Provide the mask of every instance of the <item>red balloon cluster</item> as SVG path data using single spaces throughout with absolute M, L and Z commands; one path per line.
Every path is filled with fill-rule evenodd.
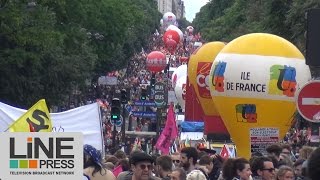
M 165 69 L 166 65 L 166 57 L 162 52 L 158 51 L 154 51 L 147 55 L 146 65 L 147 69 L 153 73 L 160 72 Z

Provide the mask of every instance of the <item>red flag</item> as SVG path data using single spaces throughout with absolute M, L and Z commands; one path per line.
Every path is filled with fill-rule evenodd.
M 224 145 L 220 153 L 220 156 L 224 158 L 229 158 L 229 152 L 226 145 Z

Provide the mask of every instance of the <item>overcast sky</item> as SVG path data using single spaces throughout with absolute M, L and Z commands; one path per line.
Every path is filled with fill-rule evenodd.
M 200 8 L 206 4 L 206 3 L 210 1 L 208 0 L 184 0 L 185 10 L 186 15 L 186 19 L 191 22 L 192 22 L 192 21 L 195 17 L 196 13 L 200 11 Z

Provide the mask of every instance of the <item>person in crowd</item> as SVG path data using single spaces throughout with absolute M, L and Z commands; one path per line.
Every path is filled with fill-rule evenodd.
M 158 176 L 159 177 L 163 179 L 164 180 L 168 180 L 170 179 L 169 174 L 171 173 L 173 164 L 172 161 L 171 157 L 166 155 L 163 155 L 159 157 L 156 160 L 156 168 L 155 166 L 156 173 Z
M 85 176 L 90 180 L 114 180 L 116 179 L 112 172 L 110 170 L 106 169 L 102 162 L 101 153 L 92 146 L 87 144 L 84 146 L 83 152 L 84 152 L 83 158 L 84 164 L 84 176 Z
M 289 156 L 287 155 L 285 155 L 281 154 L 280 156 L 280 160 L 278 164 L 278 168 L 281 168 L 279 167 L 285 165 L 286 166 L 293 167 L 293 162 Z
M 299 151 L 299 158 L 297 159 L 302 159 L 307 160 L 311 155 L 314 149 L 313 147 L 307 146 L 303 146 Z
M 186 172 L 189 173 L 193 170 L 195 169 L 198 157 L 198 153 L 196 148 L 192 147 L 186 147 L 181 150 L 180 159 L 181 160 L 180 163 L 181 167 L 183 167 Z
M 320 149 L 319 147 L 313 151 L 309 159 L 308 158 L 307 175 L 311 180 L 318 180 L 320 177 Z
M 202 156 L 205 156 L 209 154 L 204 151 L 198 151 L 198 156 L 199 160 Z
M 122 168 L 123 171 L 127 171 L 130 170 L 130 166 L 129 161 L 126 157 L 125 159 L 121 159 L 119 162 L 119 164 Z
M 112 162 L 108 162 L 104 163 L 106 168 L 111 171 L 113 171 L 113 170 L 115 166 Z
M 224 160 L 219 154 L 215 154 L 210 157 L 213 159 L 213 168 L 209 175 L 210 179 L 213 180 L 217 180 L 220 176 L 222 173 L 222 167 Z
M 176 168 L 180 166 L 180 153 L 178 152 L 174 152 L 176 153 L 171 154 L 171 158 L 174 166 Z
M 213 160 L 210 156 L 206 155 L 202 156 L 199 160 L 199 162 L 198 165 L 199 163 L 198 169 L 202 169 L 205 174 L 207 177 L 207 179 L 211 179 L 210 176 L 211 173 L 213 169 Z
M 226 160 L 223 165 L 222 176 L 224 180 L 249 180 L 252 174 L 250 166 L 249 161 L 244 158 L 230 158 Z
M 275 177 L 275 169 L 272 161 L 270 158 L 262 156 L 258 157 L 256 157 L 249 162 L 251 162 L 250 165 L 252 172 L 253 180 L 273 180 Z
M 287 156 L 291 159 L 292 159 L 292 160 L 296 158 L 292 157 L 292 149 L 291 145 L 287 144 L 282 144 L 281 146 L 282 150 L 280 155 Z
M 198 170 L 195 170 L 191 171 L 191 172 L 187 174 L 186 180 L 207 180 L 206 176 L 204 175 L 202 171 Z
M 131 170 L 127 172 L 123 172 L 118 175 L 117 179 L 120 180 L 151 180 L 158 179 L 151 175 L 153 168 L 153 158 L 149 155 L 143 152 L 139 151 L 133 151 L 130 156 L 129 161 L 131 168 Z
M 186 173 L 184 169 L 182 168 L 175 168 L 169 175 L 171 179 L 169 180 L 186 180 Z
M 288 166 L 283 165 L 283 166 L 280 167 L 276 174 L 276 180 L 294 180 L 294 172 L 292 168 Z
M 119 161 L 119 160 L 116 156 L 112 155 L 107 155 L 105 159 L 105 163 L 108 163 L 109 162 L 113 164 L 113 166 L 117 166 Z
M 302 174 L 302 165 L 305 160 L 304 159 L 300 159 L 295 162 L 293 167 L 294 167 L 295 180 L 303 180 L 304 178 L 304 176 Z
M 280 145 L 276 144 L 273 144 L 269 146 L 266 149 L 266 150 L 269 156 L 273 156 L 277 158 L 275 159 L 279 162 L 275 164 L 274 163 L 275 168 L 278 168 L 278 165 L 280 165 L 280 155 L 282 151 L 282 149 Z
M 114 156 L 117 158 L 119 159 L 117 160 L 126 159 L 126 155 L 125 152 L 124 152 L 120 149 L 118 150 L 114 153 Z
M 126 172 L 130 170 L 130 166 L 129 162 L 127 158 L 123 159 L 121 159 L 118 164 L 118 166 L 114 167 L 113 171 L 112 171 L 115 176 L 118 177 L 119 174 L 123 172 Z

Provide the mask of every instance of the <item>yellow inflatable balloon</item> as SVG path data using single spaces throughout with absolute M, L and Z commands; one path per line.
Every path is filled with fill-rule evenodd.
M 219 114 L 215 107 L 210 93 L 209 82 L 209 75 L 212 64 L 215 58 L 225 45 L 225 43 L 216 41 L 217 42 L 211 42 L 203 45 L 191 55 L 188 65 L 188 75 L 190 84 L 193 85 L 194 88 L 203 110 L 205 115 L 210 116 L 219 116 Z
M 295 97 L 297 90 L 311 78 L 309 67 L 305 63 L 304 58 L 300 51 L 292 44 L 288 41 L 276 35 L 261 33 L 255 33 L 242 36 L 235 39 L 224 47 L 216 57 L 210 72 L 210 91 L 214 102 L 229 132 L 234 143 L 236 144 L 238 156 L 250 158 L 252 152 L 260 152 L 265 153 L 265 148 L 272 143 L 276 143 L 283 138 L 290 127 L 296 109 L 295 102 Z

